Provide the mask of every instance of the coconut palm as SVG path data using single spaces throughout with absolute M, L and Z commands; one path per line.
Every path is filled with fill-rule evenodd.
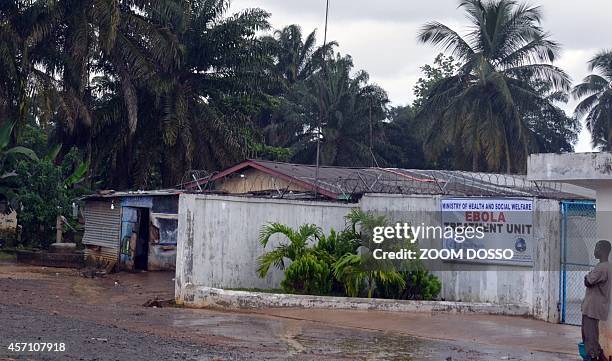
M 523 116 L 527 111 L 537 112 L 545 102 L 545 96 L 538 92 L 534 84 L 540 82 L 549 83 L 554 90 L 569 90 L 569 79 L 566 73 L 552 64 L 559 54 L 559 45 L 550 38 L 540 25 L 541 9 L 511 0 L 462 0 L 459 7 L 464 10 L 470 22 L 469 31 L 464 36 L 440 22 L 431 22 L 424 25 L 418 35 L 421 42 L 440 46 L 460 62 L 460 66 L 456 74 L 437 83 L 425 101 L 420 116 L 430 122 L 430 131 L 426 146 L 429 153 L 435 156 L 451 144 L 460 167 L 498 171 L 503 169 L 510 172 L 523 170 L 530 147 L 534 141 Z M 464 163 L 466 159 L 471 159 L 471 165 Z
M 586 116 L 586 125 L 591 133 L 591 142 L 594 147 L 598 147 L 604 150 L 612 150 L 612 50 L 603 50 L 590 60 L 588 64 L 591 72 L 596 71 L 600 74 L 592 74 L 583 79 L 583 83 L 575 86 L 572 93 L 577 99 L 584 98 L 577 106 L 575 110 L 575 115 L 579 118 Z

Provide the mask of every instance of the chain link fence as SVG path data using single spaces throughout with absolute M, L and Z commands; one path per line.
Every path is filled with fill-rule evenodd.
M 580 325 L 582 320 L 581 303 L 585 294 L 584 277 L 598 262 L 594 257 L 593 252 L 597 241 L 596 228 L 596 214 L 595 203 L 591 201 L 563 201 L 562 206 L 562 236 L 561 249 L 562 253 L 561 282 L 561 317 L 564 324 Z

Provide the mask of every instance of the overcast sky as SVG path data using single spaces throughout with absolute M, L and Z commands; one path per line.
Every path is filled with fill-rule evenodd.
M 416 35 L 420 26 L 427 21 L 436 20 L 461 31 L 467 25 L 462 11 L 457 9 L 458 0 L 330 0 L 328 39 L 338 41 L 340 53 L 352 55 L 356 68 L 366 70 L 370 75 L 370 79 L 386 90 L 393 105 L 409 104 L 413 99 L 413 87 L 420 74 L 420 66 L 431 62 L 440 50 L 417 42 Z M 610 35 L 610 25 L 612 10 L 612 0 L 536 0 L 528 3 L 541 6 L 544 14 L 543 25 L 563 47 L 562 56 L 556 64 L 566 70 L 576 83 L 588 74 L 586 62 L 600 49 L 612 47 Z M 232 0 L 232 11 L 248 8 L 259 7 L 271 13 L 271 23 L 276 29 L 291 24 L 299 24 L 305 34 L 316 28 L 319 34 L 318 41 L 322 43 L 323 37 L 325 10 L 325 0 Z M 590 151 L 589 134 L 584 130 L 576 147 L 576 151 Z M 572 101 L 565 107 L 570 113 L 576 103 Z

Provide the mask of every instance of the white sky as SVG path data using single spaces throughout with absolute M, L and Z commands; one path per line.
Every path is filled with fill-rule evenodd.
M 356 68 L 366 70 L 370 75 L 370 79 L 386 90 L 393 105 L 409 104 L 413 99 L 413 86 L 421 74 L 419 67 L 431 61 L 440 50 L 417 42 L 416 37 L 419 28 L 424 22 L 436 20 L 460 31 L 467 25 L 462 11 L 457 9 L 458 0 L 330 0 L 330 8 L 328 28 L 328 40 L 338 41 L 340 53 L 352 55 Z M 588 73 L 586 63 L 598 50 L 612 46 L 609 29 L 612 10 L 612 0 L 532 0 L 529 4 L 541 6 L 544 14 L 543 27 L 552 34 L 552 39 L 561 43 L 563 47 L 562 56 L 556 64 L 566 70 L 576 84 Z M 291 24 L 299 24 L 305 34 L 317 28 L 319 44 L 323 42 L 325 0 L 233 0 L 231 12 L 246 8 L 259 7 L 271 13 L 270 21 L 275 29 Z M 588 132 L 583 129 L 575 151 L 591 151 Z M 571 115 L 576 102 L 571 100 L 564 108 Z

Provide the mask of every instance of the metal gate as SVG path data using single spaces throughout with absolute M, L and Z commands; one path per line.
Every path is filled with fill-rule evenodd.
M 561 205 L 561 271 L 560 284 L 561 322 L 567 324 L 580 325 L 582 316 L 581 303 L 585 295 L 584 276 L 597 264 L 593 254 L 596 241 L 596 217 L 595 201 L 563 201 Z

